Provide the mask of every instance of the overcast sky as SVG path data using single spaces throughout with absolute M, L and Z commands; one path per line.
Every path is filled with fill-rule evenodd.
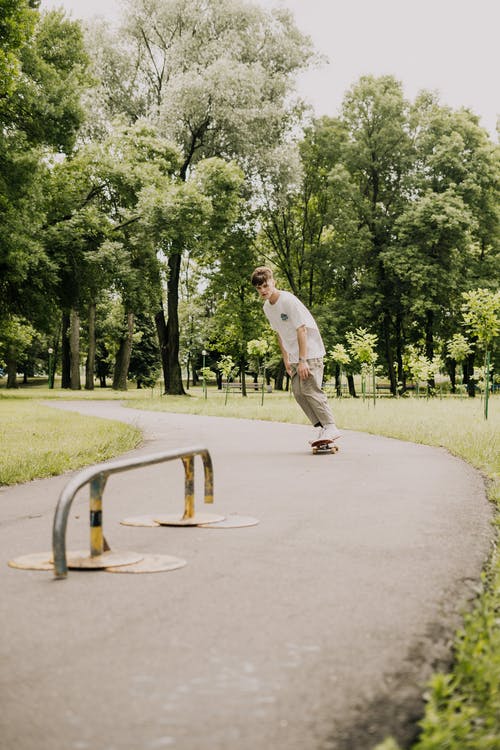
M 299 92 L 313 105 L 317 115 L 337 115 L 346 90 L 364 74 L 380 75 L 391 74 L 403 83 L 405 95 L 413 100 L 420 89 L 438 91 L 441 103 L 455 108 L 468 107 L 481 118 L 481 123 L 496 140 L 496 125 L 500 112 L 500 0 L 371 0 L 254 0 L 267 7 L 286 7 L 292 11 L 301 30 L 311 36 L 317 50 L 328 57 L 329 63 L 322 68 L 303 75 L 299 83 Z M 121 0 L 42 0 L 41 9 L 63 7 L 75 18 L 88 19 L 98 14 L 115 22 L 120 16 Z

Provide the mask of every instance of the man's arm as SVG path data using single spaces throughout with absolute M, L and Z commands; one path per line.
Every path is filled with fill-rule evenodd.
M 285 348 L 279 333 L 276 332 L 277 337 L 283 360 L 287 374 L 291 377 L 291 370 L 288 353 Z
M 299 362 L 297 371 L 299 375 L 300 379 L 306 379 L 311 374 L 307 362 L 307 329 L 306 325 L 301 325 L 297 330 L 297 338 L 299 350 Z

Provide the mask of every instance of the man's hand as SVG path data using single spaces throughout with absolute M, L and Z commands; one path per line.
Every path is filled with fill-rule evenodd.
M 300 379 L 304 380 L 308 378 L 310 374 L 310 370 L 307 362 L 299 362 L 297 369 L 298 374 Z

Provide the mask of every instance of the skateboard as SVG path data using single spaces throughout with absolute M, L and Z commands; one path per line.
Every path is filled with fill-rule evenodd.
M 334 441 L 330 440 L 322 439 L 314 441 L 311 445 L 313 454 L 333 454 L 338 452 L 339 448 Z

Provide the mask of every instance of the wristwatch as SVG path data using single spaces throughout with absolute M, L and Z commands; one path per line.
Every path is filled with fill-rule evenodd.
M 307 358 L 301 357 L 299 357 L 299 362 L 303 363 L 307 363 Z

